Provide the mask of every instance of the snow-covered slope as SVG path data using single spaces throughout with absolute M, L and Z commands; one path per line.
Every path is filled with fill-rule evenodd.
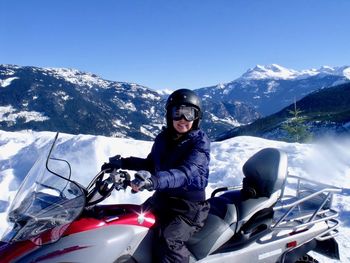
M 342 195 L 337 195 L 335 199 L 336 207 L 340 212 L 340 218 L 342 222 L 340 229 L 340 234 L 337 238 L 339 243 L 342 262 L 350 262 L 350 255 L 349 251 L 350 243 L 350 223 L 349 219 L 350 207 L 350 154 L 349 150 L 350 144 L 350 138 L 344 138 L 340 141 L 329 138 L 314 144 L 307 144 L 287 143 L 251 137 L 238 137 L 221 142 L 212 143 L 211 156 L 209 186 L 207 190 L 208 195 L 212 192 L 213 188 L 225 185 L 236 185 L 241 183 L 242 177 L 241 169 L 244 163 L 252 154 L 265 147 L 275 147 L 287 152 L 289 164 L 289 173 L 345 188 Z M 99 170 L 102 163 L 108 160 L 108 157 L 117 154 L 124 156 L 134 156 L 145 157 L 150 150 L 152 143 L 147 141 L 143 141 L 105 137 L 101 136 L 61 134 L 55 156 L 67 159 L 72 165 L 72 177 L 84 185 L 88 183 Z M 52 132 L 0 132 L 0 233 L 4 231 L 6 224 L 6 212 L 9 203 L 13 198 L 20 183 L 42 150 L 50 144 L 54 136 Z M 135 195 L 127 191 L 115 193 L 108 199 L 107 203 L 125 202 L 140 203 L 151 194 L 146 191 Z M 320 262 L 331 262 L 325 259 Z

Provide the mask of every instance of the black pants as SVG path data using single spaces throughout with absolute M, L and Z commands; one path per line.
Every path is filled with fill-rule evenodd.
M 156 223 L 154 228 L 153 249 L 152 262 L 170 263 L 189 262 L 190 253 L 185 244 L 193 234 L 202 228 L 209 212 L 209 204 L 207 201 L 197 202 L 193 202 L 177 198 L 164 196 L 165 195 L 156 193 L 144 203 L 145 209 L 150 209 L 155 213 L 156 219 Z

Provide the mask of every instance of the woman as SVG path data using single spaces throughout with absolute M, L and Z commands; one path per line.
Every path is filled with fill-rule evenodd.
M 146 159 L 134 157 L 122 158 L 118 156 L 110 158 L 110 162 L 102 166 L 102 170 L 122 169 L 136 170 L 135 178 L 131 183 L 132 191 L 137 192 L 144 189 L 156 191 L 144 204 L 144 209 L 152 209 L 156 216 L 155 234 L 153 260 L 152 262 L 188 262 L 190 253 L 185 244 L 193 234 L 202 227 L 210 209 L 205 196 L 205 188 L 208 183 L 210 152 L 210 142 L 207 136 L 199 127 L 202 116 L 202 102 L 195 92 L 187 89 L 180 89 L 170 95 L 166 103 L 166 113 L 167 127 L 156 137 L 151 151 Z

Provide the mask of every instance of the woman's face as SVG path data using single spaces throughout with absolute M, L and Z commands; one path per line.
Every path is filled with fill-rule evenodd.
M 186 118 L 181 118 L 183 119 L 177 120 L 179 121 L 173 120 L 173 126 L 176 131 L 180 134 L 186 133 L 187 132 L 191 130 L 193 123 L 193 121 L 188 121 L 184 119 Z

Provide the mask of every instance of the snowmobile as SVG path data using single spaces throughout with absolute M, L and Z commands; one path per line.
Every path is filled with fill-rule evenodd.
M 144 263 L 151 262 L 151 242 L 153 227 L 157 220 L 151 211 L 142 211 L 142 206 L 133 204 L 100 204 L 114 191 L 126 190 L 130 182 L 130 175 L 127 171 L 117 170 L 110 173 L 100 171 L 86 187 L 71 179 L 71 166 L 66 160 L 55 158 L 53 154 L 58 135 L 57 133 L 51 148 L 38 159 L 22 183 L 9 209 L 7 220 L 10 226 L 3 236 L 0 243 L 0 262 L 51 262 L 111 262 L 115 263 L 136 262 Z M 335 237 L 338 233 L 338 213 L 332 207 L 333 195 L 340 192 L 340 188 L 323 184 L 288 174 L 288 162 L 286 153 L 276 148 L 264 148 L 249 158 L 243 167 L 243 184 L 238 186 L 216 188 L 209 199 L 210 211 L 204 227 L 193 235 L 186 245 L 191 253 L 190 262 L 318 262 L 310 256 L 311 250 L 313 256 L 318 253 L 333 259 L 339 259 L 338 245 Z

